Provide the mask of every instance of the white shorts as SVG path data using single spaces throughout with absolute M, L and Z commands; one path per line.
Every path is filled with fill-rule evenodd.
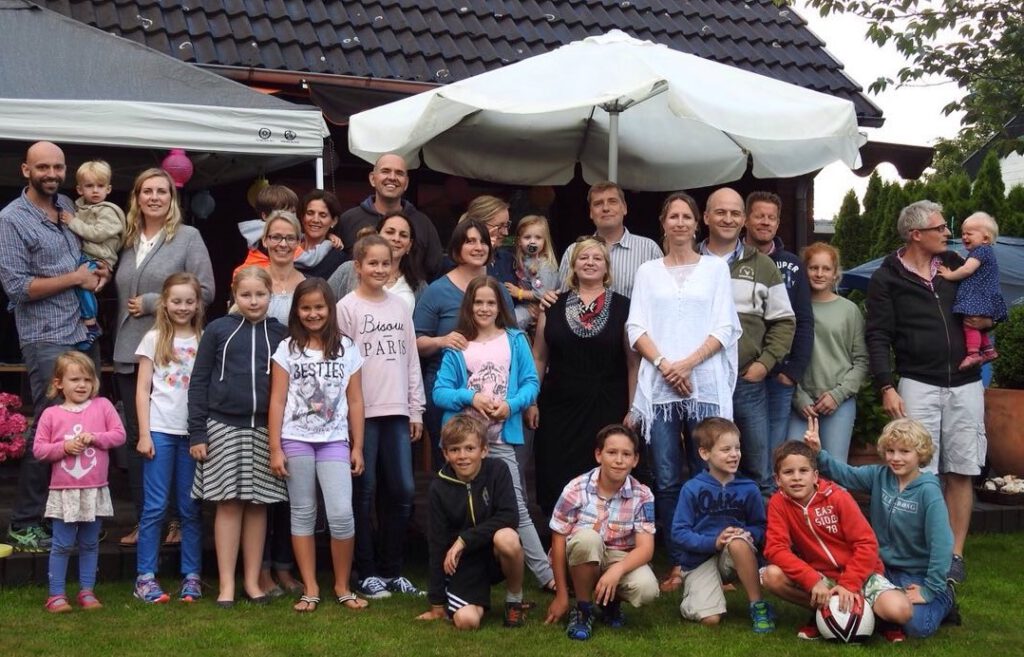
M 984 389 L 981 381 L 951 388 L 933 386 L 904 377 L 899 381 L 898 392 L 903 400 L 907 416 L 921 422 L 929 432 L 935 446 L 935 453 L 931 464 L 920 468 L 925 471 L 973 476 L 979 474 L 985 462 L 987 443 L 984 424 Z

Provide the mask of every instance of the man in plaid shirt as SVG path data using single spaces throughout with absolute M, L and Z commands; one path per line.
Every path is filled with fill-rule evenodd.
M 546 623 L 558 622 L 569 608 L 568 592 L 570 576 L 578 603 L 570 612 L 567 634 L 571 639 L 583 640 L 590 639 L 594 614 L 600 610 L 602 621 L 614 628 L 625 624 L 620 602 L 627 601 L 636 608 L 649 603 L 659 596 L 658 582 L 649 565 L 654 553 L 654 498 L 649 488 L 629 474 L 638 463 L 639 439 L 629 427 L 615 424 L 603 428 L 596 437 L 595 457 L 599 467 L 574 479 L 566 485 L 555 507 L 550 523 L 552 534 L 551 559 L 555 577 L 556 595 L 549 607 Z

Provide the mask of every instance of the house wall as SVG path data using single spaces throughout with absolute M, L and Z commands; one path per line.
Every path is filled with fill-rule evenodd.
M 1024 185 L 1024 156 L 1017 153 L 1012 153 L 1001 160 L 1000 165 L 1004 184 L 1007 192 L 1013 187 L 1019 185 Z

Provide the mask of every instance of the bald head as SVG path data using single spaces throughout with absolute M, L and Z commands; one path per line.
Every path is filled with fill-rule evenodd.
M 25 161 L 21 166 L 22 174 L 28 182 L 29 194 L 37 202 L 43 202 L 55 196 L 64 182 L 66 173 L 66 167 L 64 153 L 56 144 L 46 141 L 40 141 L 30 146 L 26 152 Z
M 704 220 L 709 232 L 709 244 L 712 249 L 720 248 L 725 249 L 734 247 L 745 219 L 745 211 L 743 198 L 734 190 L 730 188 L 720 188 L 711 194 L 708 199 L 704 215 Z
M 400 155 L 389 153 L 379 157 L 369 176 L 369 181 L 374 190 L 379 205 L 378 209 L 392 208 L 397 209 L 408 186 L 408 178 L 406 162 Z

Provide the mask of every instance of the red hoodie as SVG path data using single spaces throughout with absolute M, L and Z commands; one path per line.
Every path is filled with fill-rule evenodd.
M 883 574 L 884 568 L 879 556 L 876 536 L 851 495 L 843 488 L 823 478 L 819 478 L 817 489 L 804 507 L 780 490 L 773 495 L 768 504 L 764 555 L 772 563 L 782 569 L 785 575 L 806 591 L 810 591 L 825 575 L 852 592 L 860 592 L 866 580 L 873 573 Z

